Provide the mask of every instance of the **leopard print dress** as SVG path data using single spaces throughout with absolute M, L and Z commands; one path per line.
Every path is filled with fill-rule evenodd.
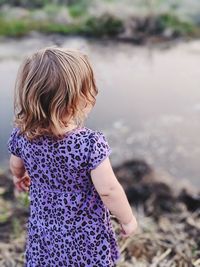
M 111 223 L 109 211 L 102 201 L 95 188 L 91 180 L 90 171 L 98 166 L 111 153 L 111 149 L 107 141 L 105 136 L 102 132 L 85 127 L 77 128 L 65 134 L 62 139 L 56 139 L 52 136 L 46 135 L 30 141 L 23 135 L 19 133 L 19 129 L 14 127 L 8 140 L 8 151 L 23 160 L 25 168 L 31 179 L 31 183 L 29 191 L 30 201 L 30 213 L 27 223 L 27 231 L 25 247 L 25 262 L 24 267 L 59 267 L 63 266 L 70 267 L 111 267 L 115 266 L 120 256 L 120 252 L 116 236 Z

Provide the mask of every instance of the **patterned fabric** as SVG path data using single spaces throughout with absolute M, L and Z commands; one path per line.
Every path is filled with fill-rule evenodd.
M 31 184 L 29 192 L 30 196 L 30 213 L 27 224 L 27 231 L 25 255 L 26 262 L 24 267 L 56 267 L 60 266 L 75 267 L 114 267 L 120 256 L 120 252 L 116 237 L 111 223 L 109 211 L 102 201 L 95 188 L 91 180 L 90 171 L 98 166 L 112 151 L 103 133 L 86 127 L 77 128 L 65 134 L 61 140 L 46 135 L 30 141 L 23 135 L 19 134 L 19 128 L 13 128 L 8 143 L 8 151 L 23 160 L 26 169 L 31 179 Z

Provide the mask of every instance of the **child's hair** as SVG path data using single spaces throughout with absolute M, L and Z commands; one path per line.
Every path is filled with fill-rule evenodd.
M 86 106 L 89 102 L 94 106 L 96 101 L 95 97 L 98 93 L 93 71 L 86 55 L 79 51 L 75 50 L 70 50 L 53 46 L 38 50 L 31 55 L 26 57 L 22 63 L 19 69 L 15 85 L 15 92 L 14 107 L 15 115 L 14 122 L 17 127 L 19 127 L 21 134 L 25 134 L 29 140 L 31 140 L 44 134 L 60 137 L 59 131 L 66 127 L 71 119 L 75 121 L 78 127 L 82 125 L 85 118 L 81 108 L 80 107 L 80 101 L 84 100 Z

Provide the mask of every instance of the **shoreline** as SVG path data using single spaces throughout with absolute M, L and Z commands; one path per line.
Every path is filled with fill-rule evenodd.
M 171 9 L 170 8 L 163 11 L 157 7 L 152 10 L 149 6 L 141 7 L 137 10 L 128 11 L 125 3 L 122 9 L 122 14 L 119 13 L 114 3 L 109 3 L 105 1 L 102 3 L 89 3 L 84 6 L 80 3 L 67 5 L 57 4 L 43 5 L 39 7 L 33 5 L 32 7 L 20 5 L 16 6 L 8 5 L 4 4 L 0 5 L 0 24 L 1 22 L 0 36 L 14 37 L 19 38 L 23 36 L 27 36 L 33 31 L 47 35 L 56 33 L 65 36 L 78 36 L 86 38 L 95 37 L 100 40 L 106 38 L 116 41 L 120 41 L 132 43 L 138 45 L 142 45 L 148 42 L 157 43 L 171 41 L 181 38 L 196 38 L 200 37 L 200 25 L 196 22 L 185 18 Z M 143 7 L 146 11 L 142 13 Z
M 107 43 L 120 44 L 129 44 L 138 47 L 147 47 L 149 46 L 157 48 L 161 47 L 168 48 L 173 46 L 177 44 L 186 43 L 200 40 L 200 35 L 195 37 L 180 36 L 180 37 L 173 39 L 166 39 L 158 37 L 157 38 L 151 37 L 147 38 L 144 42 L 140 43 L 135 42 L 129 38 L 118 38 L 106 36 L 103 37 L 87 36 L 76 34 L 71 34 L 65 35 L 58 33 L 49 33 L 49 34 L 36 31 L 32 31 L 28 33 L 28 34 L 16 37 L 17 36 L 1 36 L 0 34 L 0 43 L 5 43 L 9 41 L 21 41 L 31 38 L 38 38 L 42 37 L 47 38 L 54 38 L 58 39 L 56 41 L 68 38 L 70 39 L 73 38 L 77 39 L 79 38 L 84 39 L 88 41 L 97 42 L 97 43 L 102 45 Z

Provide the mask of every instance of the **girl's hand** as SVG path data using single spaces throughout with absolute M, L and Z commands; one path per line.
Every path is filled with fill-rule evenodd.
M 135 234 L 136 231 L 138 226 L 137 222 L 135 217 L 133 217 L 131 221 L 127 224 L 121 224 L 120 222 L 121 228 L 121 236 L 124 237 L 128 237 L 134 234 Z
M 25 192 L 29 191 L 29 187 L 31 183 L 31 180 L 29 176 L 27 175 L 26 175 L 21 178 L 19 178 L 15 176 L 13 176 L 13 180 L 14 184 L 18 191 L 27 191 Z

